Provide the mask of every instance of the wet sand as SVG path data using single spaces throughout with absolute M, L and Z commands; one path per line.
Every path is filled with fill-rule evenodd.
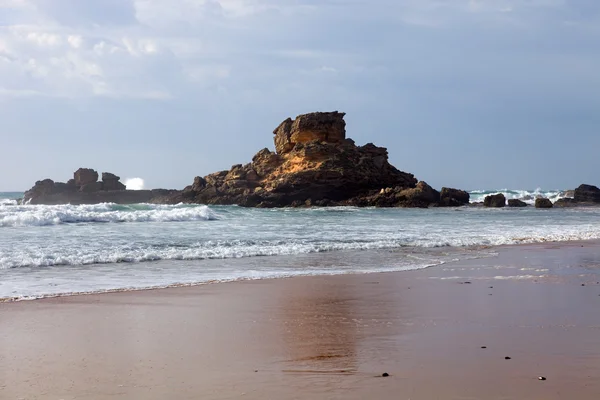
M 579 243 L 505 247 L 494 258 L 465 261 L 418 271 L 379 274 L 297 278 L 207 285 L 203 286 L 68 297 L 0 304 L 0 399 L 287 399 L 596 399 L 600 398 L 600 273 L 600 244 Z

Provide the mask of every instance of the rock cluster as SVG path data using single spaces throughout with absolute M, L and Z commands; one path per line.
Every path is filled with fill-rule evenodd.
M 192 184 L 164 201 L 172 203 L 231 204 L 254 207 L 313 206 L 351 205 L 356 206 L 404 207 L 459 206 L 469 203 L 469 193 L 460 190 L 445 188 L 439 193 L 424 182 L 419 182 L 412 174 L 400 171 L 389 163 L 387 149 L 370 143 L 358 147 L 353 140 L 346 137 L 344 114 L 336 111 L 305 114 L 282 122 L 274 131 L 275 153 L 265 148 L 260 150 L 253 158 L 251 163 L 234 165 L 231 169 L 195 178 Z
M 102 181 L 98 181 L 99 176 L 98 172 L 92 169 L 84 168 L 80 168 L 73 173 L 73 178 L 65 183 L 61 182 L 55 182 L 50 179 L 46 179 L 36 182 L 34 186 L 24 194 L 24 202 L 43 203 L 45 198 L 54 195 L 61 195 L 66 198 L 71 193 L 92 193 L 104 191 L 126 191 L 125 185 L 120 182 L 120 177 L 108 172 L 102 173 Z

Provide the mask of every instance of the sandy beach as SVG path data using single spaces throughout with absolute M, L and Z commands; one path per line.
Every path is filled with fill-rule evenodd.
M 498 248 L 498 256 L 406 272 L 294 278 L 206 285 L 201 286 L 66 297 L 0 304 L 0 399 L 157 399 L 476 399 L 598 399 L 600 392 L 600 246 L 594 241 L 563 244 L 552 243 Z

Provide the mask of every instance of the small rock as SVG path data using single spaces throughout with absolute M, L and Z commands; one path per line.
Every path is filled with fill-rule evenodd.
M 512 358 L 507 356 L 506 355 L 505 360 L 509 360 Z
M 547 380 L 546 379 L 546 377 L 540 376 L 539 375 L 538 380 L 543 381 Z
M 382 375 L 382 377 L 389 377 L 389 374 L 386 372 L 385 371 Z
M 488 347 L 486 346 L 481 346 L 482 349 L 486 349 Z
M 492 286 L 488 287 L 491 289 L 494 287 Z
M 585 286 L 586 285 L 582 283 L 581 286 Z

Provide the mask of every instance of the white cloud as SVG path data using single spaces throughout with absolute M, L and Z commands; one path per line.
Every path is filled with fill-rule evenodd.
M 77 49 L 81 47 L 83 43 L 83 39 L 82 36 L 78 35 L 69 35 L 67 38 L 68 43 L 74 48 Z
M 56 3 L 49 0 L 0 0 L 0 5 L 9 23 L 0 29 L 0 71 L 6 83 L 0 95 L 39 95 L 62 97 L 108 96 L 116 98 L 176 98 L 184 91 L 214 88 L 220 92 L 236 93 L 226 85 L 243 85 L 254 91 L 256 86 L 294 80 L 307 71 L 343 75 L 359 76 L 381 67 L 387 55 L 379 55 L 372 47 L 395 46 L 389 37 L 378 37 L 377 28 L 400 21 L 424 29 L 452 27 L 458 32 L 465 31 L 464 26 L 474 22 L 494 22 L 495 26 L 504 24 L 511 30 L 518 26 L 565 24 L 565 12 L 574 10 L 574 4 L 560 0 L 381 0 L 374 2 L 351 0 L 324 0 L 318 3 L 310 0 L 106 0 L 101 3 L 72 0 Z M 578 27 L 576 14 L 570 13 L 568 19 L 571 26 Z M 370 29 L 362 33 L 352 27 L 363 25 Z M 411 51 L 411 42 L 407 41 L 405 51 Z

